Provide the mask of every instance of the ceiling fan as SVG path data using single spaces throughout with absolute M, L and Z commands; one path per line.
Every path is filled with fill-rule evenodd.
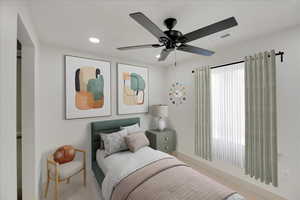
M 193 46 L 186 44 L 187 43 L 198 39 L 215 33 L 221 31 L 225 30 L 238 25 L 237 20 L 233 17 L 231 17 L 213 24 L 207 26 L 191 32 L 186 34 L 182 34 L 179 30 L 173 30 L 178 21 L 174 18 L 168 18 L 164 20 L 164 24 L 169 30 L 163 31 L 141 12 L 137 12 L 129 15 L 133 19 L 147 30 L 158 39 L 159 44 L 150 44 L 131 46 L 116 48 L 119 50 L 130 50 L 144 48 L 155 48 L 164 47 L 162 50 L 158 60 L 160 61 L 164 61 L 170 53 L 176 49 L 177 50 L 183 51 L 200 55 L 209 56 L 213 55 L 215 53 L 209 50 Z

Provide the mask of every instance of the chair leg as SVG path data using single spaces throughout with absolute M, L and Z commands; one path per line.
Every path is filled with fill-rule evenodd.
M 58 200 L 58 186 L 59 182 L 58 178 L 56 178 L 55 183 L 55 195 L 54 199 L 57 200 Z
M 86 188 L 86 169 L 84 167 L 83 174 L 83 179 L 84 185 Z
M 44 197 L 47 198 L 48 191 L 50 179 L 49 176 L 49 170 L 47 173 L 47 181 L 45 191 Z

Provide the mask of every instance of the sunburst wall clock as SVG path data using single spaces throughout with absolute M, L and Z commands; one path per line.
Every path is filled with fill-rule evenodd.
M 186 94 L 186 89 L 183 84 L 179 83 L 180 82 L 176 82 L 172 84 L 170 89 L 169 92 L 169 100 L 172 104 L 177 106 L 182 104 L 186 102 L 187 99 Z

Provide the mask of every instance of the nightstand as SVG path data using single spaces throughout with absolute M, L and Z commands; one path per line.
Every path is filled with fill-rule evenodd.
M 148 130 L 146 131 L 146 135 L 148 138 L 150 143 L 150 147 L 154 149 L 159 150 L 166 153 L 171 153 L 175 151 L 176 149 L 176 134 L 175 130 L 169 129 L 165 129 L 164 131 L 154 130 Z

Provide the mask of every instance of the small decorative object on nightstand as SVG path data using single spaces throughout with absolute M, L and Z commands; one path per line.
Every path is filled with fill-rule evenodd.
M 162 151 L 162 152 L 171 153 L 175 152 L 176 148 L 176 134 L 175 130 L 169 129 L 165 129 L 164 131 L 154 130 L 148 130 L 147 129 L 146 134 L 150 142 L 150 147 L 154 149 Z

